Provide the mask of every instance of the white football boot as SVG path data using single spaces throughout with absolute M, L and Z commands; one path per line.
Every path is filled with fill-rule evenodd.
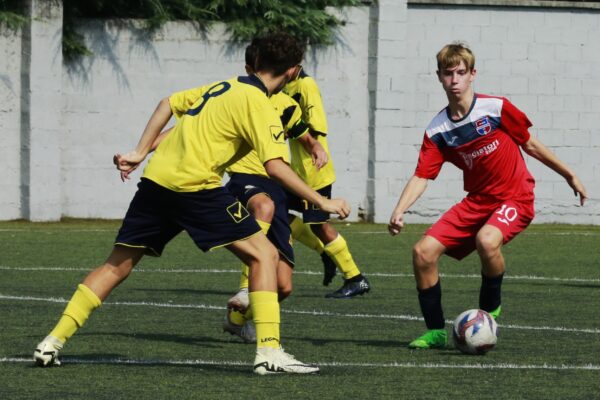
M 228 313 L 223 323 L 223 331 L 239 337 L 246 343 L 256 343 L 256 333 L 254 325 L 251 321 L 247 321 L 244 325 L 237 325 L 230 321 L 229 315 L 230 311 Z
M 233 296 L 228 300 L 227 307 L 228 309 L 232 309 L 241 312 L 243 315 L 247 311 L 250 305 L 249 297 L 248 292 L 248 288 L 241 289 Z
M 287 353 L 281 348 L 272 348 L 266 347 L 257 349 L 254 365 L 254 373 L 261 375 L 286 373 L 291 374 L 316 374 L 320 372 L 319 367 L 313 364 L 308 364 L 298 361 L 291 355 Z
M 44 340 L 37 345 L 34 354 L 34 360 L 37 366 L 44 367 L 57 366 L 62 365 L 58 358 L 58 353 L 63 348 L 63 344 L 60 340 L 53 336 L 47 336 Z

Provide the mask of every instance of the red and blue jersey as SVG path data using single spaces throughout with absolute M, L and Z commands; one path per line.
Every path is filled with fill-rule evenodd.
M 464 189 L 471 196 L 480 196 L 496 200 L 515 199 L 533 199 L 534 180 L 527 168 L 519 147 L 525 144 L 531 138 L 528 129 L 532 125 L 526 115 L 505 98 L 476 94 L 469 113 L 459 120 L 451 120 L 448 107 L 438 113 L 426 129 L 415 175 L 427 179 L 435 179 L 439 173 L 444 162 L 449 161 L 463 171 Z

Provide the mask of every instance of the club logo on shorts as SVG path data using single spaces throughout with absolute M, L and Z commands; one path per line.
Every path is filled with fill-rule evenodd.
M 238 223 L 242 221 L 248 217 L 249 213 L 245 207 L 244 207 L 239 201 L 227 207 L 227 211 L 228 213 L 236 223 Z
M 271 135 L 273 139 L 274 142 L 277 143 L 285 144 L 285 138 L 284 131 L 282 130 L 280 126 L 270 126 Z
M 482 118 L 481 118 L 475 122 L 475 127 L 478 134 L 482 136 L 487 134 L 491 132 L 492 128 L 491 124 L 487 116 Z

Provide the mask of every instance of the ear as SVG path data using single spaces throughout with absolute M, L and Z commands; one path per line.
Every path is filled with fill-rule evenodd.
M 477 71 L 474 67 L 471 71 L 470 81 L 472 82 L 475 79 Z

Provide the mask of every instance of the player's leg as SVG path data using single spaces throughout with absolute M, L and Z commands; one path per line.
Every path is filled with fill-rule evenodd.
M 275 210 L 275 205 L 269 196 L 264 193 L 258 193 L 250 198 L 247 202 L 246 206 L 248 210 L 255 218 L 262 231 L 266 236 L 269 231 Z M 242 265 L 242 275 L 240 279 L 240 289 L 248 288 L 248 275 L 249 269 L 247 265 Z M 244 309 L 239 311 L 245 311 Z
M 482 279 L 479 298 L 479 308 L 492 314 L 495 319 L 499 316 L 501 309 L 501 289 L 505 268 L 505 262 L 501 250 L 503 243 L 503 233 L 495 226 L 486 224 L 481 228 L 476 237 L 476 243 L 477 249 L 481 262 L 481 271 Z
M 337 267 L 343 274 L 344 280 L 342 287 L 335 291 L 327 294 L 326 297 L 344 299 L 350 298 L 367 293 L 370 289 L 370 285 L 367 279 L 362 275 L 349 250 L 347 242 L 341 234 L 328 222 L 322 223 L 314 223 L 310 225 L 311 229 L 314 233 L 325 245 L 325 253 L 329 255 Z
M 223 325 L 224 331 L 239 337 L 246 343 L 256 343 L 256 332 L 252 322 L 253 318 L 252 307 L 250 307 L 250 301 L 248 297 L 247 304 L 247 310 L 243 313 L 228 308 L 227 317 Z M 277 268 L 277 282 L 278 302 L 280 303 L 288 297 L 292 293 L 293 287 L 292 279 L 293 269 L 293 264 L 286 260 L 280 258 Z M 238 314 L 241 318 L 237 319 Z M 236 296 L 240 295 L 239 291 Z M 246 296 L 249 297 L 247 293 L 246 291 Z
M 328 286 L 336 275 L 337 271 L 337 267 L 335 263 L 325 251 L 325 247 L 323 243 L 313 232 L 309 225 L 303 222 L 303 219 L 297 217 L 289 213 L 289 223 L 293 239 L 301 243 L 305 246 L 315 251 L 320 255 L 323 265 L 324 270 L 323 285 Z M 291 193 L 288 193 L 288 207 L 292 210 L 298 211 L 304 215 L 307 210 L 312 208 L 312 204 L 310 204 Z M 324 215 L 325 222 L 329 215 Z
M 57 352 L 71 335 L 84 324 L 93 310 L 98 307 L 117 285 L 124 280 L 146 251 L 156 255 L 160 255 L 165 245 L 176 235 L 180 232 L 181 228 L 166 221 L 164 215 L 171 207 L 168 207 L 171 192 L 148 180 L 142 180 L 138 185 L 138 190 L 132 200 L 115 241 L 116 244 L 104 264 L 91 271 L 78 287 L 55 328 L 46 339 L 39 344 L 34 354 L 35 362 L 42 367 L 57 364 L 56 356 Z M 52 355 L 52 347 L 56 348 L 56 353 Z
M 535 215 L 533 203 L 533 199 L 526 201 L 518 201 L 508 200 L 503 202 L 495 208 L 476 236 L 476 246 L 481 262 L 482 281 L 480 290 L 479 307 L 488 312 L 497 320 L 501 312 L 501 293 L 503 277 L 505 272 L 505 261 L 501 251 L 503 245 L 507 243 L 526 228 L 530 223 Z
M 284 352 L 280 345 L 280 315 L 277 288 L 277 267 L 279 260 L 278 252 L 271 242 L 264 235 L 260 234 L 250 237 L 249 239 L 232 243 L 227 247 L 239 258 L 250 267 L 250 276 L 249 289 L 250 305 L 256 329 L 257 343 L 257 352 L 254 365 L 254 371 L 261 375 L 280 372 L 297 373 L 315 373 L 319 371 L 318 367 L 300 362 Z
M 325 247 L 323 243 L 313 232 L 309 225 L 304 223 L 301 218 L 295 216 L 291 214 L 289 216 L 290 222 L 290 226 L 292 233 L 292 238 L 310 249 L 314 250 L 321 258 L 324 270 L 323 285 L 327 286 L 331 283 L 337 272 L 337 266 L 331 258 L 325 251 Z
M 444 347 L 447 342 L 447 334 L 444 328 L 445 323 L 441 301 L 441 287 L 438 270 L 438 261 L 442 254 L 446 251 L 446 247 L 435 238 L 431 236 L 426 235 L 413 246 L 413 270 L 417 286 L 419 304 L 428 330 L 425 334 L 411 342 L 409 348 L 435 348 Z
M 106 299 L 113 289 L 119 285 L 130 273 L 133 268 L 141 258 L 145 250 L 140 248 L 129 248 L 116 245 L 104 264 L 91 271 L 77 288 L 62 314 L 57 324 L 45 339 L 37 345 L 34 354 L 34 359 L 37 365 L 42 366 L 60 365 L 58 358 L 58 352 L 64 344 L 87 320 L 92 312 Z
M 251 325 L 246 326 L 246 322 L 250 320 L 246 314 L 248 310 L 249 304 L 248 288 L 249 284 L 249 266 L 243 263 L 238 292 L 228 300 L 227 306 L 228 310 L 223 326 L 223 330 L 239 337 L 247 343 L 253 343 L 256 339 L 254 329 Z M 270 228 L 275 210 L 274 204 L 270 197 L 263 193 L 257 193 L 250 198 L 247 203 L 247 207 L 251 214 L 253 214 L 263 233 L 266 235 Z

